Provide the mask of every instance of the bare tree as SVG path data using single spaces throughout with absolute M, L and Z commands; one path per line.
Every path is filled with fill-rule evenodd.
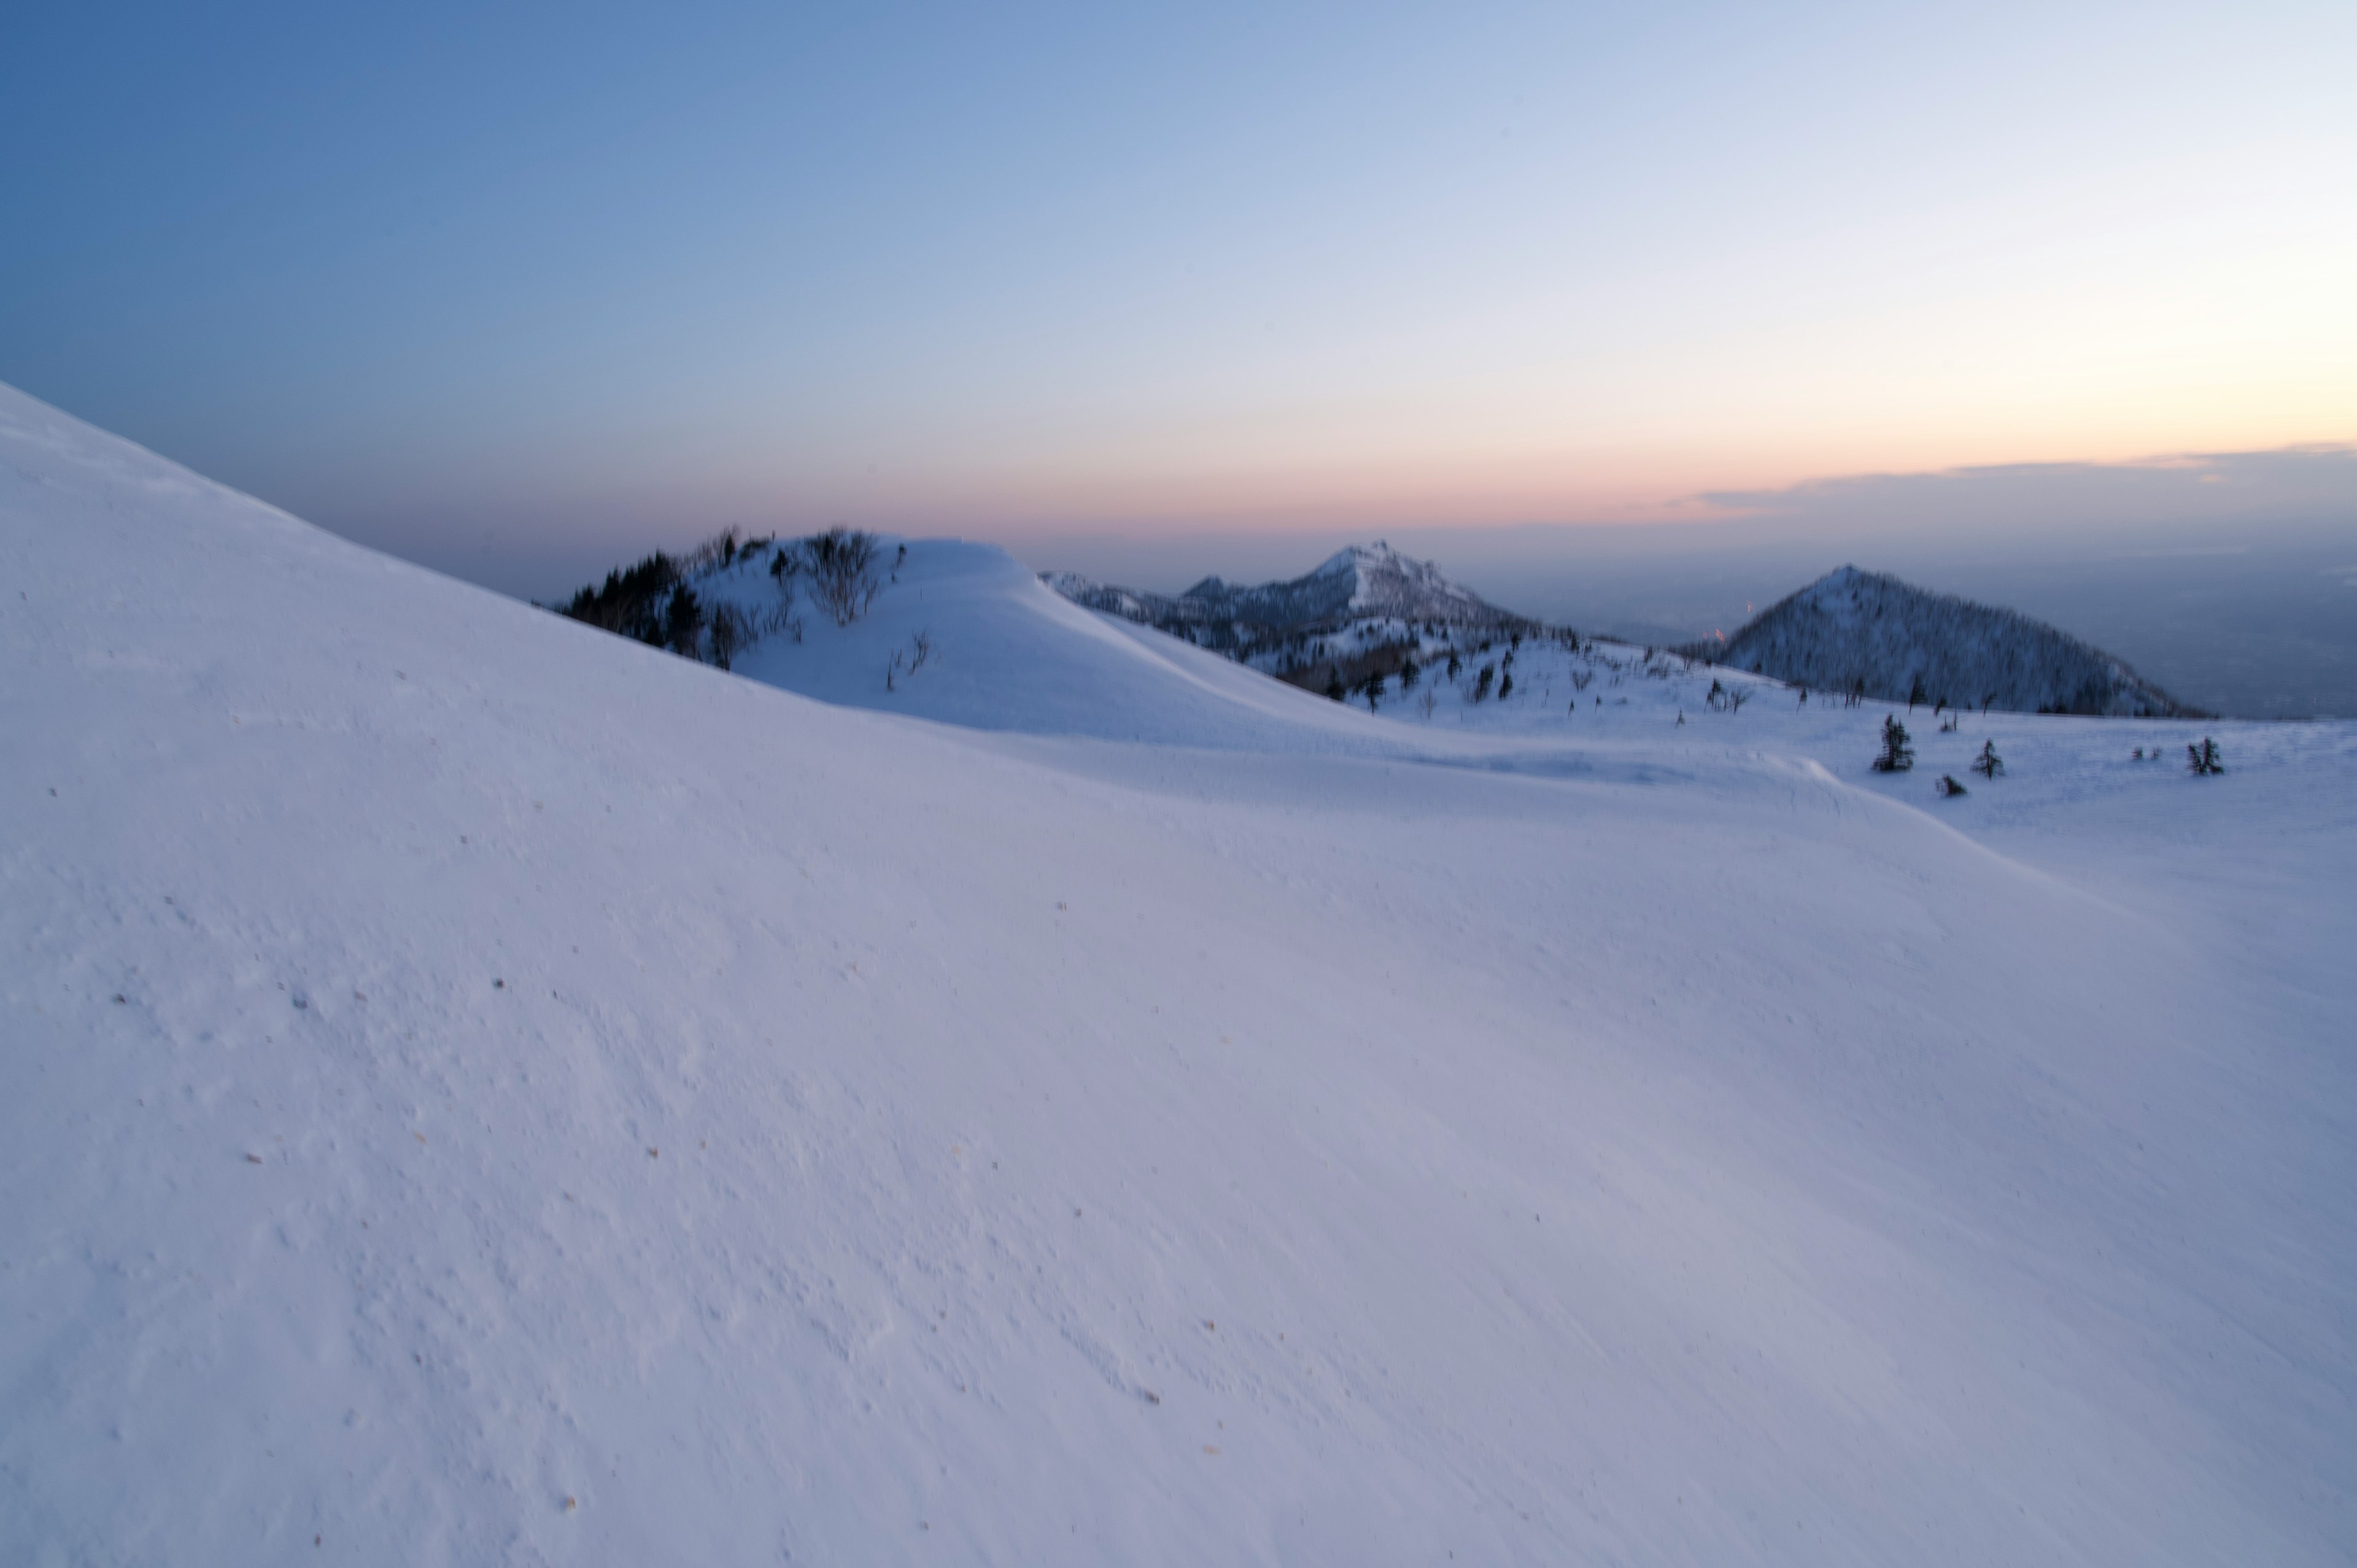
M 701 576 L 716 569 L 735 564 L 740 547 L 737 532 L 731 527 L 705 540 L 688 552 L 680 562 L 684 575 Z
M 797 645 L 803 640 L 803 624 L 801 618 L 793 614 L 791 601 L 788 599 L 759 613 L 754 622 L 757 638 L 778 634 L 789 636 Z
M 733 658 L 756 639 L 755 628 L 745 614 L 732 603 L 721 602 L 711 610 L 706 628 L 706 643 L 713 664 L 725 671 L 731 668 Z
M 777 586 L 780 601 L 763 618 L 758 628 L 761 634 L 786 633 L 799 645 L 803 639 L 803 627 L 801 618 L 793 613 L 796 592 L 796 581 L 801 572 L 801 563 L 796 552 L 781 546 L 775 546 L 770 570 Z
M 838 527 L 805 541 L 802 550 L 803 569 L 810 575 L 813 598 L 840 626 L 847 626 L 870 607 L 877 590 L 875 559 L 878 542 L 866 532 Z

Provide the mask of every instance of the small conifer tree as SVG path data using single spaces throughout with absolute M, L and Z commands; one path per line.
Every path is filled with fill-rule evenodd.
M 1874 771 L 1899 772 L 1911 769 L 1913 758 L 1910 738 L 1895 715 L 1887 715 L 1881 736 L 1883 749 L 1872 764 Z
M 2214 739 L 2205 736 L 2198 746 L 2189 744 L 2188 748 L 2190 770 L 2197 776 L 2222 775 L 2224 770 L 2221 755 Z
M 1970 765 L 1971 770 L 1981 774 L 1984 778 L 1992 779 L 2004 772 L 2004 763 L 1995 750 L 1993 741 L 1985 741 L 1983 749 Z

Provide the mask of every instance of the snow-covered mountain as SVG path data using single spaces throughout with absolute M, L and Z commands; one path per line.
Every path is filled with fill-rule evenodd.
M 1893 576 L 1846 565 L 1763 611 L 1723 644 L 1701 644 L 1690 651 L 1717 662 L 1821 691 L 1852 693 L 1884 701 L 1919 700 L 1954 706 L 2097 715 L 2172 716 L 2189 711 L 2120 660 L 2050 626 L 2018 613 L 1913 586 Z
M 1879 712 L 1810 703 L 1752 676 L 1526 638 L 1505 700 L 1438 671 L 1434 709 L 1328 703 L 1054 596 L 986 548 L 914 540 L 859 617 L 765 638 L 725 672 L 383 559 L 0 388 L 0 1541 L 26 1563 L 2341 1563 L 2357 1549 L 2357 1063 L 2344 1045 L 2357 1001 L 2357 726 L 1980 716 L 1920 736 L 1916 775 L 1867 773 Z M 2010 767 L 1957 799 L 1931 785 L 1987 743 Z M 695 579 L 715 598 L 777 592 L 758 560 Z M 2209 733 L 2229 771 L 2195 779 L 2176 759 Z
M 1174 597 L 1099 584 L 1072 573 L 1042 573 L 1043 581 L 1074 603 L 1144 624 L 1272 672 L 1284 673 L 1327 660 L 1330 650 L 1373 639 L 1368 628 L 1421 626 L 1500 630 L 1534 626 L 1528 619 L 1500 609 L 1450 581 L 1433 562 L 1415 560 L 1381 542 L 1344 548 L 1305 576 L 1244 587 L 1209 576 Z

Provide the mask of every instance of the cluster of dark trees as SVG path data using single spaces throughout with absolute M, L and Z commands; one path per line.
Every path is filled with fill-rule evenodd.
M 1381 703 L 1394 677 L 1398 677 L 1403 690 L 1412 690 L 1424 672 L 1415 656 L 1419 645 L 1413 639 L 1394 639 L 1366 646 L 1354 652 L 1330 652 L 1305 665 L 1279 669 L 1271 672 L 1278 679 L 1339 701 L 1356 695 L 1369 695 L 1373 703 Z
M 731 603 L 705 604 L 687 581 L 682 562 L 658 551 L 629 568 L 611 571 L 602 585 L 586 585 L 559 609 L 569 618 L 691 658 L 705 659 L 723 669 L 729 668 L 734 657 L 755 639 L 759 632 L 749 618 Z M 733 564 L 739 553 L 732 537 L 723 564 Z
M 1279 670 L 1278 677 L 1319 691 L 1335 702 L 1362 695 L 1374 709 L 1386 699 L 1391 677 L 1396 674 L 1401 696 L 1415 691 L 1427 671 L 1415 657 L 1420 643 L 1413 639 L 1382 644 L 1348 660 L 1318 660 L 1305 669 Z M 1480 665 L 1466 700 L 1474 703 L 1510 698 L 1514 689 L 1514 658 L 1526 635 L 1544 635 L 1576 651 L 1581 645 L 1577 633 L 1566 628 L 1512 632 L 1504 639 L 1507 645 L 1499 659 Z M 1477 657 L 1494 649 L 1497 640 L 1485 636 L 1464 650 L 1451 643 L 1435 653 L 1436 665 L 1452 684 L 1463 677 L 1468 651 Z M 1582 690 L 1591 677 L 1582 676 L 1574 679 Z M 1317 671 L 1324 671 L 1323 682 L 1317 681 Z M 1437 662 L 1445 652 L 1445 666 Z
M 664 553 L 656 552 L 632 566 L 609 571 L 602 585 L 585 585 L 559 608 L 564 615 L 611 632 L 658 646 L 669 645 L 666 618 L 672 593 L 681 581 L 679 564 Z
M 1895 714 L 1886 716 L 1881 735 L 1881 749 L 1870 765 L 1874 770 L 1882 772 L 1900 772 L 1911 770 L 1915 757 L 1910 735 Z M 1990 780 L 2004 774 L 2005 765 L 1991 741 L 1986 739 L 1981 752 L 1968 765 L 1969 769 Z M 1942 795 L 1962 795 L 1965 789 L 1952 777 L 1943 775 L 1936 786 Z
M 730 529 L 679 558 L 659 551 L 626 568 L 610 570 L 603 583 L 585 585 L 557 608 L 562 614 L 602 629 L 728 669 L 737 656 L 768 632 L 784 630 L 800 639 L 800 621 L 792 613 L 798 585 L 806 584 L 812 599 L 839 625 L 847 625 L 868 608 L 879 589 L 880 542 L 865 532 L 839 528 L 802 540 L 780 542 L 770 537 L 744 542 Z M 745 564 L 767 553 L 780 603 L 755 616 L 727 601 L 706 602 L 696 594 L 692 579 Z
M 1910 737 L 1895 714 L 1886 717 L 1881 736 L 1881 749 L 1870 765 L 1875 771 L 1895 772 L 1910 770 L 1914 757 Z M 2212 737 L 2205 736 L 2198 745 L 2188 743 L 2189 770 L 2198 777 L 2223 774 L 2222 754 Z M 1970 770 L 1989 780 L 2005 774 L 2005 765 L 1992 741 L 1985 740 L 1982 749 L 1968 765 Z M 1941 794 L 1964 794 L 1964 787 L 1945 775 L 1940 782 Z M 2137 760 L 2145 759 L 2145 748 L 2138 746 L 2135 754 Z M 2155 746 L 2151 755 L 2157 758 L 2160 751 Z
M 1325 694 L 1336 701 L 1344 700 L 1353 689 L 1366 699 L 1371 711 L 1378 710 L 1386 697 L 1390 674 L 1380 666 L 1369 669 L 1353 688 L 1346 687 L 1341 678 L 1340 667 L 1330 667 Z M 1416 689 L 1422 678 L 1422 670 L 1411 653 L 1401 663 L 1396 671 L 1402 696 Z

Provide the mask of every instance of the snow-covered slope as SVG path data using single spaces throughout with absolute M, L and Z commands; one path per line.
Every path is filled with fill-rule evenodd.
M 1317 745 L 1325 749 L 1363 750 L 1391 747 L 1395 739 L 1312 696 L 1194 648 L 1092 613 L 1060 596 L 997 546 L 951 540 L 913 540 L 867 609 L 847 627 L 837 627 L 803 595 L 796 598 L 801 635 L 772 634 L 735 661 L 734 670 L 756 680 L 836 703 L 872 707 L 979 728 L 1218 747 Z M 777 588 L 761 558 L 696 581 L 702 596 L 759 609 L 777 601 Z
M 2018 711 L 2169 717 L 2183 712 L 2179 704 L 2121 661 L 2050 626 L 2020 614 L 1915 587 L 1898 579 L 1846 565 L 1765 610 L 1709 655 L 1731 666 L 1814 688 L 1903 702 L 1919 690 L 1926 702 Z
M 2202 781 L 2083 768 L 1975 837 L 1827 772 L 1751 708 L 1681 727 L 1640 705 L 1519 728 L 1271 707 L 1260 744 L 1209 750 L 1074 734 L 984 733 L 817 703 L 651 650 L 365 553 L 0 390 L 0 985 L 13 1091 L 0 1109 L 0 1535 L 23 1562 L 744 1562 L 2337 1563 L 2356 1547 L 2351 1015 L 2349 728 L 2222 729 L 2233 771 Z M 1092 643 L 1051 640 L 982 588 L 1041 660 Z

